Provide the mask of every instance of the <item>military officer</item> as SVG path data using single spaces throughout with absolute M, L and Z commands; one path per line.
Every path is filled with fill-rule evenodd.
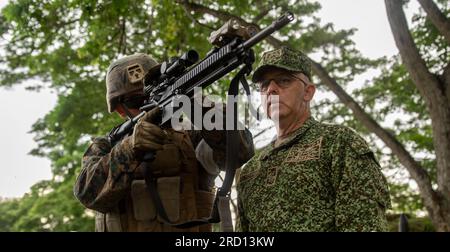
M 237 229 L 243 231 L 387 231 L 385 212 L 391 206 L 387 183 L 380 169 L 380 165 L 366 142 L 353 130 L 345 126 L 320 123 L 313 118 L 310 111 L 310 104 L 316 89 L 311 80 L 311 66 L 307 57 L 300 52 L 285 47 L 263 53 L 262 59 L 252 78 L 259 89 L 264 107 L 269 118 L 274 119 L 277 135 L 273 142 L 264 148 L 247 163 L 241 171 L 237 188 L 239 213 Z

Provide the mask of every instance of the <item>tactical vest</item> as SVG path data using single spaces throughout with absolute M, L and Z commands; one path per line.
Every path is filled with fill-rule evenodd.
M 163 205 L 170 221 L 174 223 L 179 223 L 199 218 L 209 217 L 212 209 L 215 194 L 213 188 L 204 188 L 204 185 L 210 175 L 204 171 L 200 163 L 197 161 L 193 145 L 189 136 L 186 132 L 176 131 L 171 129 L 166 131 L 172 141 L 164 146 L 165 155 L 159 156 L 172 157 L 174 159 L 166 158 L 163 160 L 157 160 L 158 166 L 149 165 L 153 175 L 156 177 L 157 189 Z M 146 184 L 143 179 L 137 179 L 131 182 L 131 188 L 120 202 L 118 206 L 110 212 L 105 214 L 97 213 L 96 218 L 96 231 L 101 232 L 118 232 L 122 231 L 141 232 L 203 232 L 212 231 L 211 225 L 203 225 L 185 229 L 181 229 L 173 227 L 165 223 L 158 214 L 156 208 Z M 180 163 L 173 163 L 177 156 L 179 156 Z M 158 152 L 155 158 L 158 159 Z

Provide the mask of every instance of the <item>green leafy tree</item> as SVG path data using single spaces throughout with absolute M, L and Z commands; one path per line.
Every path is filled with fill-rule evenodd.
M 392 85 L 397 85 L 404 88 L 404 93 L 391 96 L 393 101 L 397 103 L 397 108 L 406 112 L 410 117 L 406 123 L 396 122 L 398 139 L 408 143 L 411 152 L 423 156 L 419 159 L 413 160 L 405 154 L 397 155 L 400 161 L 408 170 L 411 176 L 417 184 L 424 204 L 437 231 L 450 231 L 450 133 L 450 32 L 449 5 L 448 1 L 418 0 L 425 14 L 415 16 L 412 32 L 408 26 L 401 1 L 385 0 L 388 17 L 392 32 L 401 57 L 401 63 L 395 60 L 387 80 Z M 405 98 L 404 103 L 398 104 L 399 98 Z M 396 86 L 391 86 L 391 90 L 395 90 Z M 378 80 L 383 80 L 384 75 Z
M 383 59 L 372 60 L 361 56 L 350 38 L 354 30 L 335 30 L 332 24 L 322 24 L 317 16 L 320 5 L 312 1 L 230 1 L 193 0 L 161 1 L 106 1 L 76 0 L 68 2 L 19 0 L 10 2 L 2 11 L 0 17 L 0 35 L 2 39 L 3 51 L 0 60 L 0 85 L 5 86 L 17 85 L 25 80 L 41 80 L 47 88 L 55 90 L 58 95 L 58 102 L 54 109 L 32 126 L 38 146 L 31 154 L 49 158 L 52 162 L 53 180 L 39 183 L 33 187 L 31 193 L 19 200 L 0 205 L 11 210 L 11 204 L 18 204 L 22 212 L 16 211 L 12 223 L 4 225 L 12 230 L 31 231 L 46 231 L 93 230 L 92 217 L 73 197 L 71 188 L 80 168 L 81 157 L 91 136 L 106 134 L 121 119 L 106 112 L 104 76 L 110 62 L 125 55 L 143 51 L 161 61 L 190 49 L 196 49 L 203 57 L 211 47 L 206 39 L 210 33 L 231 17 L 245 24 L 261 28 L 271 23 L 280 13 L 290 9 L 296 16 L 296 21 L 255 48 L 257 55 L 263 50 L 282 45 L 288 45 L 318 57 L 320 64 L 313 61 L 314 80 L 322 92 L 333 92 L 340 101 L 331 99 L 323 101 L 316 106 L 320 120 L 342 121 L 375 139 L 374 133 L 393 151 L 386 156 L 398 158 L 398 162 L 387 162 L 391 166 L 397 168 L 402 165 L 411 171 L 408 165 L 395 149 L 407 142 L 421 142 L 426 146 L 428 140 L 402 130 L 397 138 L 387 129 L 382 128 L 376 121 L 386 119 L 373 110 L 370 103 L 362 107 L 357 103 L 371 91 L 358 90 L 353 99 L 345 90 L 346 84 L 369 69 L 394 62 Z M 229 80 L 224 79 L 210 92 L 222 94 Z M 404 101 L 414 107 L 412 95 Z M 406 152 L 411 159 L 416 152 L 412 149 Z M 387 67 L 381 78 L 391 76 Z M 33 84 L 29 88 L 38 90 L 42 84 Z M 395 210 L 404 210 L 402 202 Z M 410 209 L 418 210 L 421 206 L 414 206 Z M 430 158 L 430 167 L 434 166 Z M 398 102 L 403 104 L 399 96 Z
M 249 3 L 238 1 L 132 1 L 121 1 L 101 2 L 84 0 L 66 3 L 57 1 L 13 1 L 1 11 L 1 37 L 9 42 L 4 47 L 4 56 L 1 60 L 1 86 L 11 86 L 30 79 L 39 79 L 58 93 L 58 102 L 55 108 L 32 126 L 38 148 L 31 150 L 32 154 L 49 158 L 52 162 L 54 180 L 45 182 L 46 193 L 27 196 L 20 200 L 20 204 L 27 204 L 30 211 L 22 213 L 14 225 L 16 230 L 88 230 L 89 217 L 81 218 L 84 208 L 72 197 L 71 186 L 80 166 L 80 160 L 90 136 L 106 134 L 119 121 L 119 117 L 107 115 L 104 94 L 104 73 L 110 62 L 124 55 L 145 51 L 161 61 L 193 47 L 203 56 L 211 48 L 206 39 L 211 31 L 217 28 L 232 15 L 248 22 L 265 26 L 283 11 L 289 9 L 299 18 L 288 28 L 276 35 L 285 40 L 290 37 L 289 44 L 297 44 L 307 52 L 331 50 L 338 56 L 343 54 L 347 59 L 360 56 L 352 46 L 352 42 L 348 37 L 353 31 L 334 32 L 331 24 L 321 25 L 314 14 L 320 7 L 317 3 L 299 1 L 291 7 L 287 1 L 256 1 Z M 333 67 L 331 56 L 329 60 L 330 71 L 338 71 L 344 66 Z M 354 72 L 361 72 L 365 67 L 348 67 Z M 361 64 L 369 65 L 374 63 L 361 57 Z M 226 81 L 221 81 L 222 87 L 217 89 L 218 94 L 225 88 Z M 255 49 L 259 52 L 268 46 L 264 45 Z M 295 31 L 306 35 L 298 38 Z M 33 90 L 42 86 L 32 85 Z M 351 76 L 342 77 L 347 81 Z M 77 217 L 81 224 L 76 224 Z

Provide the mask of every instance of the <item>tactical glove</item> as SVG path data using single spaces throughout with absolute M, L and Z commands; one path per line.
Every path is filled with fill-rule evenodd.
M 150 151 L 156 151 L 162 149 L 166 135 L 162 129 L 157 125 L 154 124 L 156 120 L 160 115 L 161 111 L 158 106 L 145 114 L 138 122 L 135 126 L 132 137 L 132 148 L 138 158 L 140 156 L 144 153 Z

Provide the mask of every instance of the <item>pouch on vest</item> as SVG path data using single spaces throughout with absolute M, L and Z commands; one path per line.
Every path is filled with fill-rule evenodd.
M 198 218 L 208 218 L 211 214 L 214 200 L 215 196 L 215 193 L 210 191 L 195 191 L 196 202 L 197 208 L 197 212 Z M 211 232 L 212 230 L 212 226 L 211 224 L 207 224 L 205 225 L 200 225 L 199 227 L 199 231 L 202 232 Z
M 177 176 L 180 174 L 181 164 L 181 157 L 179 148 L 176 144 L 171 143 L 167 144 L 164 144 L 162 150 L 157 151 L 155 159 L 149 166 L 154 177 L 166 177 Z
M 131 185 L 131 196 L 133 204 L 134 217 L 138 221 L 148 221 L 152 220 L 156 218 L 156 210 L 150 194 L 144 180 L 134 180 Z
M 179 220 L 180 216 L 180 177 L 164 177 L 157 179 L 157 187 L 158 193 L 167 215 L 171 222 L 175 222 Z M 131 187 L 131 194 L 133 205 L 134 216 L 137 221 L 150 221 L 155 219 L 157 215 L 156 208 L 148 188 L 144 180 L 133 180 Z M 164 222 L 159 217 L 158 218 L 159 221 Z
M 163 177 L 157 179 L 157 189 L 163 206 L 166 212 L 167 216 L 171 222 L 177 222 L 180 218 L 180 186 L 181 178 L 178 176 L 174 177 Z M 163 222 L 159 215 L 158 217 L 159 221 Z
M 215 192 L 205 191 L 195 191 L 198 218 L 202 218 L 209 217 L 211 213 L 214 200 L 215 196 Z
M 105 232 L 105 214 L 99 212 L 95 212 L 95 232 Z
M 107 232 L 123 232 L 121 224 L 119 211 L 114 211 L 105 214 L 106 216 L 106 226 Z

